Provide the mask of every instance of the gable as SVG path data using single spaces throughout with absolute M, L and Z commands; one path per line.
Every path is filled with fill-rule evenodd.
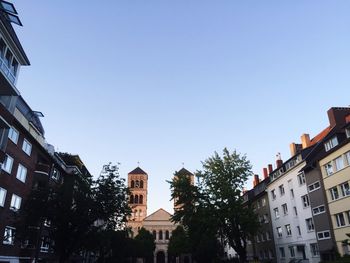
M 170 221 L 171 214 L 166 211 L 165 210 L 161 208 L 150 215 L 143 220 L 146 221 Z

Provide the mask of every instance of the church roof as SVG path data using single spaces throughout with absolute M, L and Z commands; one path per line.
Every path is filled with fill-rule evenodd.
M 127 174 L 143 174 L 147 175 L 148 174 L 139 167 L 136 168 Z
M 165 210 L 161 208 L 159 209 L 148 216 L 143 220 L 145 221 L 170 221 L 171 214 Z
M 193 175 L 193 173 L 192 173 L 186 169 L 184 168 L 183 168 L 177 172 L 177 175 Z

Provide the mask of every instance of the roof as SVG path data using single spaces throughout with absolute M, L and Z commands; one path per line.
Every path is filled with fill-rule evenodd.
M 323 130 L 313 138 L 312 138 L 310 142 L 311 142 L 311 145 L 310 146 L 315 144 L 321 140 L 331 131 L 332 127 L 329 126 Z
M 168 212 L 162 208 L 159 209 L 148 216 L 143 220 L 145 221 L 170 221 L 170 219 L 172 215 Z
M 139 167 L 136 168 L 127 174 L 143 174 L 147 175 L 148 174 Z
M 192 173 L 186 169 L 184 168 L 183 168 L 176 173 L 178 175 L 193 175 L 193 173 Z

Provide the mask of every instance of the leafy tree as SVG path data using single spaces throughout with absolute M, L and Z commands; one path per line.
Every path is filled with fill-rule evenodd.
M 62 183 L 53 189 L 46 185 L 39 189 L 33 190 L 22 212 L 20 225 L 27 226 L 21 229 L 21 239 L 24 240 L 30 236 L 33 228 L 32 226 L 39 226 L 40 231 L 37 231 L 35 239 L 40 240 L 41 231 L 44 220 L 49 220 L 51 223 L 50 231 L 47 233 L 49 238 L 54 242 L 54 250 L 59 262 L 68 262 L 73 255 L 87 248 L 93 251 L 98 251 L 101 258 L 109 256 L 112 245 L 111 240 L 114 234 L 110 232 L 124 226 L 129 210 L 127 202 L 127 189 L 123 180 L 119 178 L 118 168 L 110 163 L 104 166 L 103 172 L 97 180 L 93 181 L 91 176 L 85 168 L 81 169 L 81 173 L 75 172 L 65 174 Z M 104 241 L 100 243 L 95 240 Z
M 153 253 L 155 249 L 155 241 L 153 236 L 149 231 L 144 228 L 141 228 L 135 238 L 137 248 L 137 252 L 136 253 L 138 257 L 140 257 L 144 258 L 146 262 L 153 262 Z
M 222 156 L 215 152 L 213 156 L 202 162 L 203 169 L 197 172 L 198 185 L 193 187 L 185 177 L 179 177 L 171 183 L 172 197 L 182 207 L 174 212 L 173 221 L 182 223 L 185 227 L 193 244 L 192 250 L 194 251 L 205 244 L 203 242 L 204 238 L 198 238 L 202 235 L 207 236 L 206 240 L 215 238 L 226 241 L 238 254 L 241 262 L 246 262 L 246 240 L 257 232 L 259 224 L 256 216 L 250 207 L 243 207 L 242 191 L 244 184 L 252 174 L 250 162 L 246 158 L 235 151 L 231 153 L 225 148 Z M 200 224 L 203 229 L 200 229 Z
M 190 246 L 189 239 L 187 235 L 187 234 L 182 226 L 177 226 L 177 228 L 172 232 L 172 236 L 170 238 L 168 246 L 168 251 L 171 255 L 176 256 L 180 256 L 181 254 L 185 254 L 190 252 Z

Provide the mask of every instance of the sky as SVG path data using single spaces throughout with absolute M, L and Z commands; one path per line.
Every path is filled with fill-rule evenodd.
M 79 155 L 91 173 L 98 176 L 104 163 L 120 163 L 120 173 L 123 178 L 138 165 L 149 175 L 148 204 L 148 215 L 161 207 L 172 213 L 168 180 L 183 166 L 193 172 L 202 168 L 201 163 L 216 151 L 221 153 L 224 147 L 246 155 L 253 167 L 253 172 L 262 175 L 262 169 L 270 163 L 275 164 L 275 155 L 280 152 L 284 161 L 290 157 L 289 146 L 290 142 L 300 142 L 301 134 L 308 133 L 312 137 L 328 126 L 327 110 L 334 106 L 349 106 L 350 64 L 350 1 L 286 1 L 178 0 L 174 1 L 158 0 L 53 1 L 41 0 L 13 0 L 24 27 L 14 26 L 32 65 L 22 68 L 16 85 L 31 108 L 44 113 L 43 123 L 47 142 L 55 146 L 55 150 Z

